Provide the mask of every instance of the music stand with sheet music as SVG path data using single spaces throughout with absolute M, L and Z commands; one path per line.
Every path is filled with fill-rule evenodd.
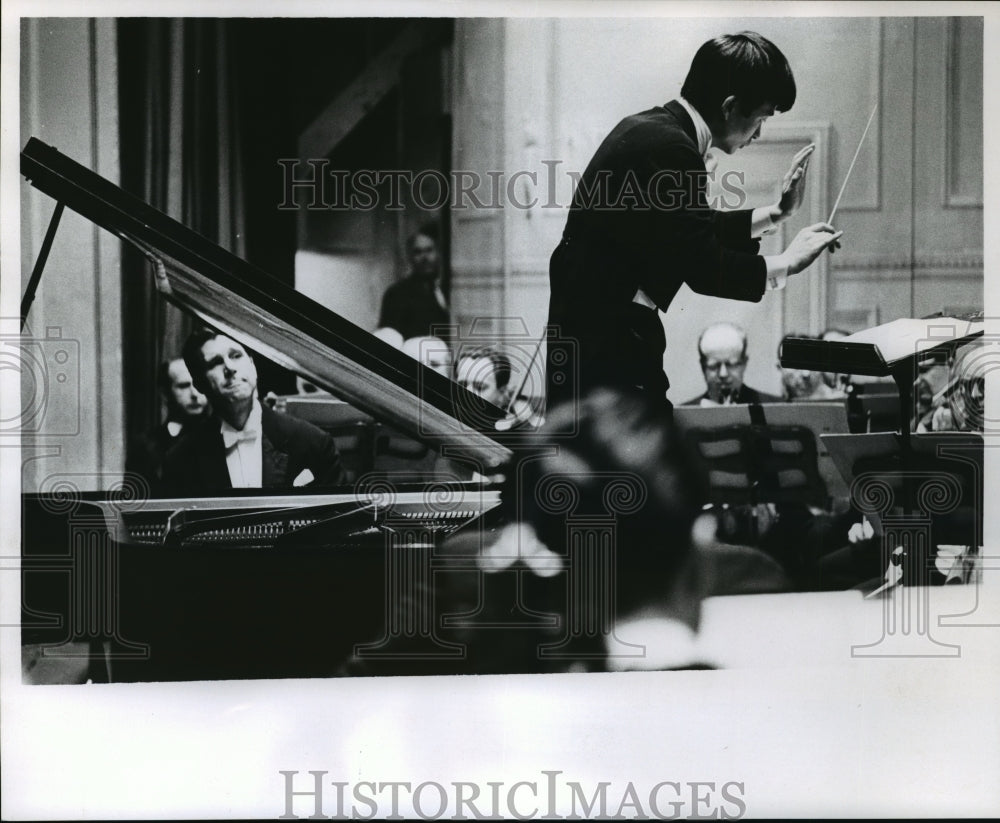
M 709 503 L 717 507 L 747 507 L 750 511 L 748 525 L 753 542 L 759 537 L 758 504 L 828 509 L 833 498 L 847 498 L 848 491 L 820 438 L 821 433 L 848 432 L 845 403 L 783 403 L 708 407 L 680 406 L 673 410 L 675 423 L 689 444 L 706 481 Z
M 834 463 L 848 485 L 860 483 L 854 503 L 872 523 L 876 536 L 885 539 L 888 533 L 893 542 L 908 543 L 903 549 L 915 551 L 917 562 L 904 563 L 902 583 L 925 583 L 934 548 L 926 554 L 921 550 L 922 540 L 913 536 L 922 528 L 927 528 L 935 545 L 948 543 L 968 546 L 970 552 L 978 550 L 983 544 L 983 436 L 977 432 L 943 432 L 913 435 L 907 451 L 900 434 L 880 432 L 864 434 L 835 434 L 822 437 Z M 919 488 L 923 511 L 894 523 L 888 530 L 883 519 L 902 508 L 904 515 L 913 515 L 914 494 Z M 910 533 L 902 537 L 901 530 Z
M 954 349 L 984 334 L 985 326 L 982 311 L 961 317 L 937 315 L 919 319 L 903 318 L 853 334 L 839 340 L 819 340 L 811 338 L 784 338 L 779 349 L 779 362 L 782 367 L 877 377 L 892 377 L 899 394 L 900 429 L 905 449 L 910 437 L 910 426 L 903 423 L 911 418 L 914 383 L 917 377 L 919 360 L 932 354 Z
M 825 506 L 828 498 L 846 498 L 849 493 L 820 436 L 826 434 L 849 432 L 846 406 L 842 401 L 706 407 L 680 405 L 673 410 L 675 424 L 694 443 L 708 473 L 710 492 L 719 502 L 737 502 L 731 500 L 740 486 L 736 478 L 742 473 L 748 490 L 757 479 L 756 502 L 786 502 L 790 496 L 799 502 Z M 800 436 L 794 433 L 798 428 L 809 431 L 813 445 L 804 445 L 798 456 L 809 464 L 797 467 L 809 478 L 808 482 L 788 474 L 794 454 L 787 451 Z M 734 453 L 736 442 L 742 443 L 744 453 L 737 457 Z M 775 469 L 783 473 L 778 478 L 778 486 L 773 483 Z M 775 446 L 780 450 L 775 463 Z M 728 448 L 723 445 L 727 439 L 731 442 Z M 770 495 L 773 499 L 766 499 L 761 495 Z
M 892 377 L 899 393 L 900 427 L 895 470 L 901 472 L 903 512 L 906 516 L 916 510 L 915 489 L 912 472 L 921 461 L 914 452 L 909 422 L 913 407 L 913 391 L 920 359 L 953 350 L 984 334 L 985 326 L 982 311 L 964 316 L 945 316 L 938 314 L 918 319 L 903 318 L 850 335 L 840 340 L 818 340 L 810 338 L 787 338 L 783 340 L 779 352 L 779 361 L 782 367 L 880 377 Z M 919 571 L 916 567 L 903 576 L 910 580 Z M 916 566 L 922 568 L 924 562 L 918 559 Z

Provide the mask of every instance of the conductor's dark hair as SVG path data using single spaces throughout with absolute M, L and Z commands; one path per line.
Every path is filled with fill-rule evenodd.
M 519 499 L 517 518 L 532 525 L 540 541 L 556 554 L 569 555 L 574 523 L 584 529 L 600 520 L 615 523 L 611 545 L 617 580 L 615 590 L 617 616 L 624 617 L 664 602 L 676 578 L 690 571 L 696 549 L 691 539 L 693 524 L 706 497 L 704 479 L 695 470 L 688 447 L 670 422 L 641 396 L 600 388 L 577 403 L 564 404 L 551 412 L 532 442 L 541 447 L 538 456 L 523 462 L 508 499 Z
M 680 93 L 707 120 L 711 120 L 719 115 L 723 101 L 730 95 L 735 96 L 742 114 L 746 115 L 765 103 L 772 103 L 777 111 L 788 112 L 796 99 L 796 86 L 791 68 L 783 53 L 769 40 L 754 32 L 746 31 L 737 34 L 720 36 L 703 44 L 696 53 Z

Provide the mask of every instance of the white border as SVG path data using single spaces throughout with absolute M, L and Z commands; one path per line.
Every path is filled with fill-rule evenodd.
M 558 769 L 580 781 L 677 780 L 746 780 L 748 809 L 752 816 L 837 813 L 996 815 L 1000 808 L 996 655 L 982 649 L 979 658 L 958 662 L 974 670 L 902 663 L 846 668 L 834 662 L 778 670 L 636 675 L 202 683 L 90 687 L 22 687 L 15 629 L 0 629 L 3 818 L 231 817 L 280 815 L 283 808 L 278 769 L 324 769 L 340 780 L 533 780 L 545 769 Z M 146 4 L 149 14 L 176 16 L 840 16 L 985 15 L 985 135 L 996 135 L 1000 70 L 1000 15 L 995 4 L 837 3 L 540 2 L 536 0 L 336 3 L 287 0 L 279 4 L 198 1 Z M 18 223 L 18 16 L 135 16 L 136 2 L 10 1 L 3 4 L 0 173 L 2 184 L 0 316 L 17 316 L 20 261 Z M 18 459 L 14 449 L 0 448 L 4 558 L 16 553 Z M 987 226 L 995 226 L 996 155 L 985 156 Z M 938 770 L 907 769 L 909 755 L 929 748 L 942 752 Z M 985 271 L 1000 272 L 997 233 L 985 230 Z M 987 315 L 997 310 L 995 278 L 987 275 Z M 18 385 L 0 372 L 5 393 Z M 965 690 L 979 675 L 979 695 Z M 18 603 L 3 597 L 5 615 Z

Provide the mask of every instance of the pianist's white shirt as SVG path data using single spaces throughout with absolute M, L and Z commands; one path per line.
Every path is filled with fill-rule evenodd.
M 255 396 L 251 412 L 242 431 L 236 429 L 223 420 L 221 424 L 221 432 L 226 453 L 226 460 L 232 488 L 262 488 L 262 433 L 261 426 L 262 410 L 259 401 Z

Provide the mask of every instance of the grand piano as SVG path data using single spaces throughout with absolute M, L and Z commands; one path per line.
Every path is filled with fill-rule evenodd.
M 84 654 L 91 659 L 90 675 L 118 681 L 314 677 L 337 675 L 549 671 L 535 652 L 541 642 L 559 646 L 566 580 L 519 574 L 481 574 L 476 559 L 508 518 L 501 482 L 460 477 L 500 478 L 528 451 L 520 432 L 496 430 L 505 411 L 485 403 L 463 388 L 180 224 L 34 138 L 20 155 L 23 175 L 58 204 L 21 309 L 26 314 L 62 210 L 67 207 L 144 252 L 161 296 L 335 396 L 358 414 L 438 452 L 456 470 L 416 476 L 403 469 L 362 471 L 349 488 L 312 489 L 276 494 L 240 491 L 208 497 L 154 498 L 139 479 L 127 476 L 105 493 L 50 488 L 22 496 L 22 644 L 52 656 Z M 914 506 L 923 499 L 912 472 L 953 475 L 962 489 L 958 502 L 972 504 L 974 524 L 959 523 L 963 544 L 982 545 L 982 436 L 965 432 L 931 442 L 933 467 L 906 425 L 895 434 L 876 433 L 875 475 L 899 487 L 895 506 L 913 515 L 885 532 L 889 540 L 927 541 L 926 529 Z M 935 324 L 908 353 L 886 352 L 886 342 L 900 337 L 878 328 L 848 341 L 787 340 L 780 357 L 786 366 L 894 377 L 905 402 L 916 368 L 912 354 L 956 345 L 982 335 L 982 323 L 957 319 Z M 922 582 L 927 557 L 909 565 L 912 583 Z M 850 464 L 843 473 L 850 479 L 865 467 Z M 909 418 L 903 402 L 899 420 Z M 548 346 L 565 344 L 550 336 Z
M 85 648 L 111 680 L 159 680 L 323 676 L 374 671 L 396 673 L 461 671 L 467 656 L 462 643 L 448 639 L 434 578 L 443 568 L 471 575 L 461 611 L 483 609 L 475 556 L 503 520 L 499 480 L 519 441 L 519 432 L 498 433 L 495 424 L 505 412 L 211 242 L 35 138 L 21 153 L 21 174 L 58 204 L 21 308 L 26 315 L 63 208 L 69 208 L 144 252 L 161 297 L 330 393 L 357 412 L 437 452 L 454 470 L 416 476 L 403 471 L 363 473 L 350 487 L 272 494 L 241 489 L 212 497 L 155 499 L 140 479 L 128 475 L 109 493 L 52 489 L 23 495 L 22 643 L 55 655 Z

